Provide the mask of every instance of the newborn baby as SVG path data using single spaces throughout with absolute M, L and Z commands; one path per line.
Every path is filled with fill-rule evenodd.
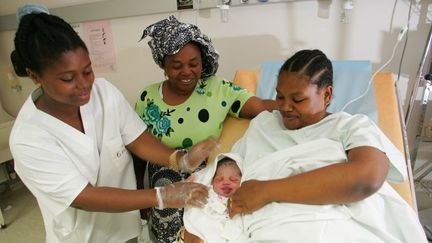
M 195 182 L 210 186 L 208 203 L 202 208 L 190 207 L 186 207 L 183 219 L 187 231 L 197 236 L 207 243 L 244 242 L 245 237 L 240 218 L 230 219 L 228 215 L 228 209 L 227 205 L 229 197 L 233 195 L 240 186 L 242 174 L 241 170 L 242 166 L 242 159 L 237 153 L 222 153 L 217 156 L 213 163 L 208 164 L 206 168 L 195 173 Z
M 240 182 L 242 174 L 239 167 L 234 159 L 227 157 L 222 157 L 217 163 L 216 170 L 212 182 L 212 188 L 209 192 L 209 200 L 207 205 L 205 206 L 204 211 L 211 216 L 221 221 L 222 222 L 228 219 L 228 214 L 227 203 L 228 199 L 240 186 Z

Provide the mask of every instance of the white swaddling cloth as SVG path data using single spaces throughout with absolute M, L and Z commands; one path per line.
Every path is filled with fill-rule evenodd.
M 385 152 L 390 161 L 390 170 L 386 180 L 402 181 L 406 173 L 403 157 L 379 129 L 364 116 L 360 115 L 352 116 L 345 113 L 337 113 L 328 116 L 316 124 L 297 130 L 288 130 L 283 126 L 278 112 L 270 113 L 264 112 L 252 121 L 247 132 L 234 147 L 232 151 L 240 153 L 245 161 L 242 165 L 242 181 L 253 179 L 263 180 L 283 178 L 340 162 L 345 163 L 347 158 L 346 151 L 359 146 L 372 146 Z M 414 242 L 427 242 L 417 216 L 412 209 L 388 183 L 384 182 L 379 191 L 365 199 L 354 203 L 326 205 L 311 205 L 288 203 L 270 203 L 251 214 L 242 216 L 243 229 L 244 233 L 248 237 L 247 242 L 311 242 L 316 243 L 345 242 L 397 243 Z
M 291 242 L 295 243 L 300 242 L 326 243 L 335 242 L 349 242 L 347 237 L 351 236 L 355 239 L 362 239 L 366 242 L 405 242 L 398 239 L 420 239 L 418 225 L 410 223 L 402 228 L 394 221 L 399 220 L 406 222 L 416 222 L 415 215 L 412 210 L 388 184 L 384 183 L 383 187 L 378 192 L 364 200 L 350 204 L 312 205 L 288 203 L 270 203 L 255 212 L 223 221 L 215 215 L 214 210 L 208 210 L 214 204 L 212 198 L 206 208 L 186 208 L 184 216 L 184 223 L 187 230 L 207 242 Z M 245 163 L 238 163 L 243 172 L 242 181 L 246 181 L 252 179 L 263 180 L 283 178 L 332 164 L 346 161 L 346 153 L 341 143 L 329 139 L 321 138 L 268 154 L 255 161 L 249 161 Z M 216 167 L 214 163 L 196 174 L 196 181 L 210 186 Z M 346 234 L 340 232 L 351 232 Z
M 270 203 L 251 214 L 236 217 L 227 221 L 223 227 L 216 228 L 213 220 L 203 217 L 204 213 L 195 209 L 185 210 L 184 222 L 187 230 L 208 242 L 289 242 L 293 243 L 304 242 L 313 243 L 358 242 L 384 243 L 427 242 L 415 212 L 386 181 L 385 182 L 379 191 L 365 199 L 354 203 L 326 205 L 312 205 L 288 203 Z M 368 121 L 365 116 L 350 116 L 344 113 L 330 115 L 318 123 L 303 129 L 289 131 L 284 128 L 277 113 L 269 113 L 263 112 L 251 122 L 250 126 L 244 137 L 234 146 L 233 150 L 245 156 L 243 162 L 238 164 L 243 174 L 241 182 L 253 179 L 262 180 L 283 178 L 336 163 L 344 163 L 347 158 L 346 151 L 357 146 L 373 146 L 385 152 L 390 161 L 390 170 L 387 180 L 403 181 L 406 171 L 402 155 L 376 127 Z M 207 171 L 200 171 L 203 175 L 199 177 L 204 184 L 209 185 L 216 169 L 213 163 L 214 169 L 206 167 Z M 205 237 L 214 234 L 210 239 Z
M 228 210 L 227 206 L 228 202 L 228 197 L 226 197 L 219 195 L 215 192 L 213 188 L 209 188 L 209 195 L 208 202 L 205 206 L 204 208 L 204 212 L 209 216 L 217 220 L 223 224 L 227 219 L 228 221 Z
M 367 242 L 404 242 L 397 239 L 412 239 L 417 233 L 416 225 L 411 224 L 410 229 L 397 228 L 402 224 L 394 222 L 401 219 L 405 222 L 416 222 L 415 216 L 412 210 L 389 185 L 385 182 L 381 189 L 371 196 L 359 202 L 348 204 L 314 205 L 287 203 L 270 203 L 251 214 L 244 215 L 242 218 L 245 235 L 248 235 L 248 242 L 259 242 L 263 241 L 274 242 L 347 242 L 347 235 L 340 232 L 352 232 L 353 239 L 359 236 Z M 284 178 L 335 163 L 346 161 L 346 154 L 340 143 L 326 139 L 320 139 L 294 146 L 265 156 L 258 160 L 253 162 L 253 166 L 246 166 L 242 180 L 256 179 L 261 180 Z
M 187 231 L 199 237 L 207 243 L 213 243 L 232 242 L 238 243 L 246 241 L 243 232 L 240 217 L 236 217 L 235 219 L 229 219 L 228 215 L 227 206 L 228 198 L 220 196 L 211 188 L 209 191 L 209 199 L 204 208 L 187 207 L 185 208 L 183 218 L 185 227 Z M 194 182 L 201 183 L 210 187 L 212 187 L 212 182 L 216 169 L 218 161 L 225 157 L 228 157 L 234 160 L 241 169 L 242 158 L 238 154 L 232 153 L 225 153 L 217 156 L 214 162 L 210 164 L 205 168 L 199 171 L 194 174 Z

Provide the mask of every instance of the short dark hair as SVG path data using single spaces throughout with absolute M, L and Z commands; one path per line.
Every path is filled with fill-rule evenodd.
M 60 57 L 65 52 L 82 48 L 88 52 L 86 45 L 72 27 L 72 26 L 58 16 L 43 13 L 33 13 L 22 16 L 14 39 L 15 49 L 11 54 L 11 60 L 15 71 L 17 75 L 23 77 L 28 76 L 25 68 L 27 68 L 40 75 L 44 69 L 48 67 Z
M 317 85 L 320 88 L 333 85 L 333 70 L 331 61 L 327 57 L 322 51 L 316 49 L 314 50 L 301 50 L 296 53 L 285 62 L 282 66 L 279 71 L 278 78 L 282 72 L 297 72 L 306 75 L 311 78 L 312 83 Z
M 229 157 L 224 157 L 218 161 L 217 162 L 216 170 L 214 171 L 217 171 L 219 167 L 224 166 L 234 166 L 238 168 L 239 168 L 240 177 L 241 175 L 242 177 L 242 173 L 236 162 L 236 161 Z

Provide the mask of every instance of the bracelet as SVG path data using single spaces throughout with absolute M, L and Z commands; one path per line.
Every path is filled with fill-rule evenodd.
M 169 169 L 176 171 L 179 171 L 179 167 L 177 159 L 177 153 L 181 150 L 175 150 L 169 157 Z
M 163 201 L 161 197 L 161 191 L 160 193 L 161 187 L 155 187 L 156 193 L 156 197 L 158 204 L 158 205 L 157 209 L 161 210 L 164 209 L 164 205 Z

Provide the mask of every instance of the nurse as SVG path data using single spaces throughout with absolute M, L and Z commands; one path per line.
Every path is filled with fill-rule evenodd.
M 10 56 L 16 73 L 20 76 L 31 78 L 39 87 L 31 93 L 19 112 L 10 136 L 10 146 L 15 162 L 15 169 L 24 183 L 37 199 L 44 221 L 46 233 L 46 242 L 123 242 L 136 239 L 140 232 L 140 219 L 138 209 L 150 207 L 167 208 L 179 208 L 187 206 L 201 206 L 206 203 L 208 192 L 205 186 L 189 182 L 178 182 L 168 186 L 145 190 L 137 190 L 130 151 L 141 158 L 178 171 L 193 171 L 201 161 L 207 157 L 216 144 L 215 140 L 208 139 L 198 144 L 187 154 L 170 149 L 146 132 L 146 127 L 119 91 L 110 83 L 103 79 L 95 79 L 87 47 L 71 26 L 59 17 L 48 14 L 47 10 L 39 6 L 26 5 L 18 10 L 19 24 L 14 41 L 15 49 Z

